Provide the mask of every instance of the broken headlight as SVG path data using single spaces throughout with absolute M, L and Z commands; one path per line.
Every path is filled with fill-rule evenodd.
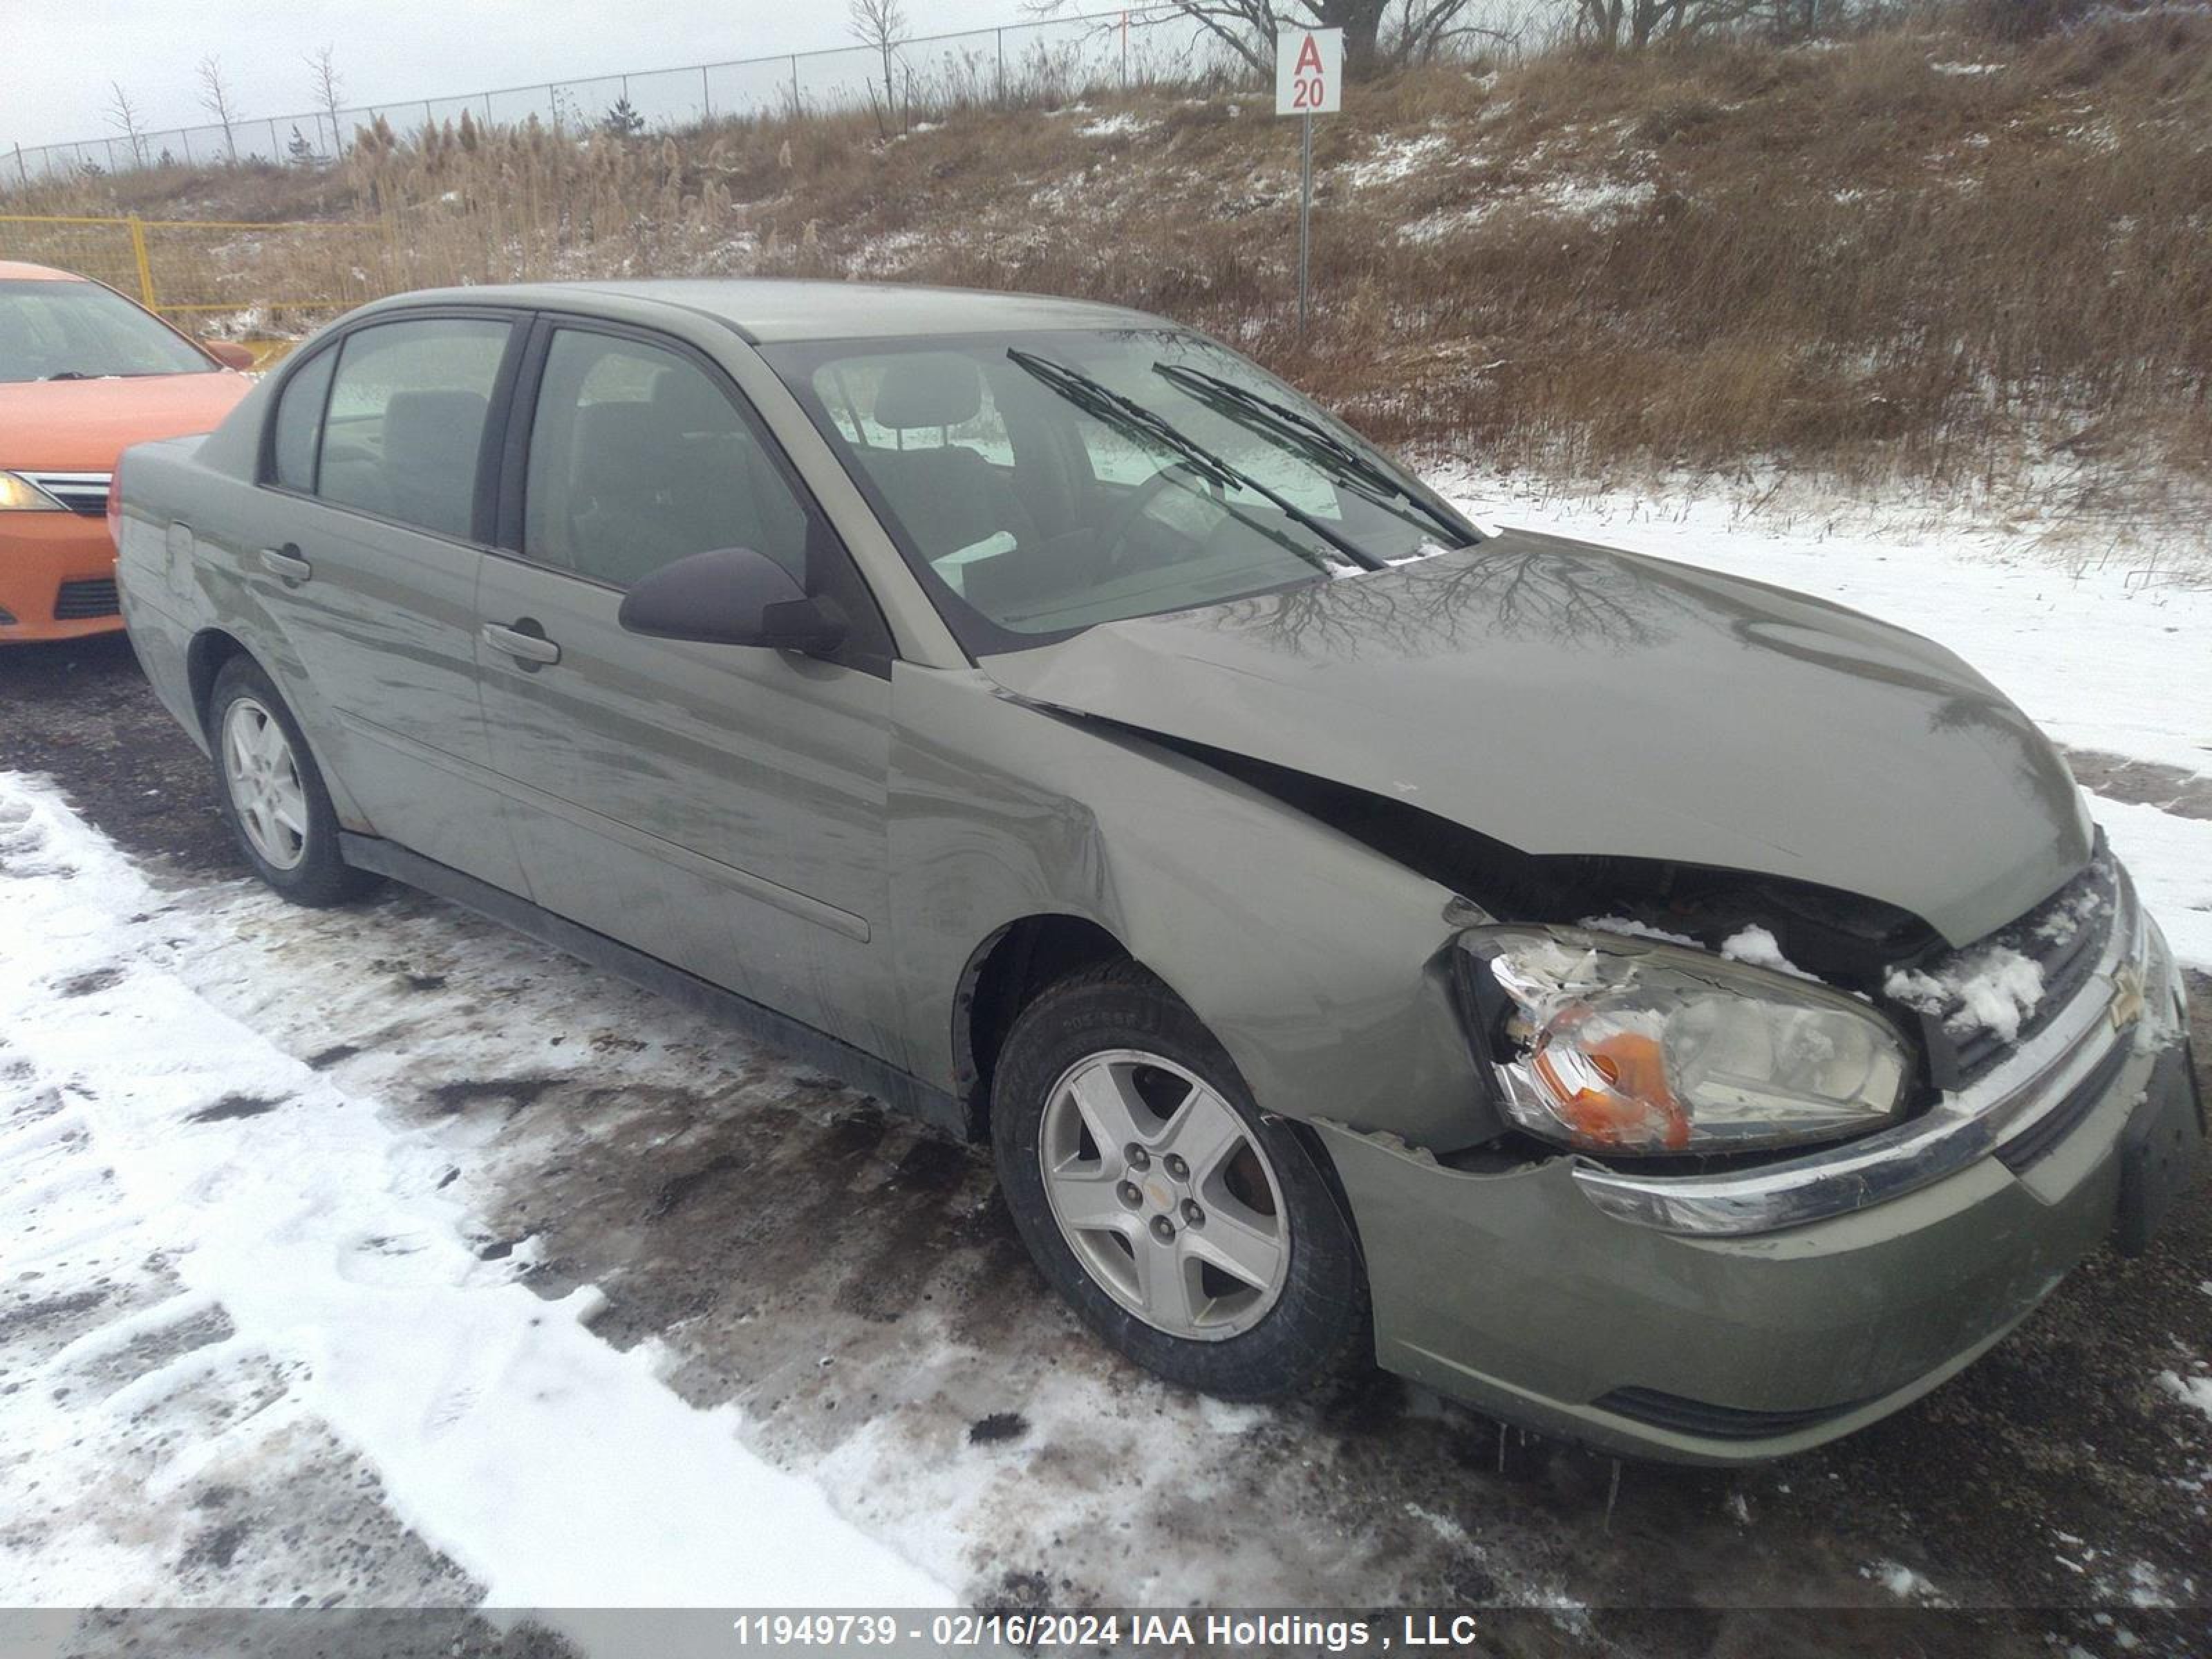
M 1836 1139 L 1877 1127 L 1899 1115 L 1908 1076 L 1908 1054 L 1897 1031 L 1869 1006 L 1808 980 L 1735 963 L 1699 950 L 1591 930 L 1502 926 L 1462 935 L 1463 969 L 1508 1116 L 1531 1133 L 1589 1152 L 1641 1156 L 1747 1152 Z

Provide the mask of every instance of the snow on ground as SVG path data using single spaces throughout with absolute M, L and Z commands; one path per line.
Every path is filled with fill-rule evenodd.
M 1364 159 L 1342 164 L 1336 172 L 1346 185 L 1358 190 L 1397 182 L 1426 168 L 1466 158 L 1450 156 L 1450 138 L 1443 132 L 1429 132 L 1409 136 L 1387 136 L 1378 139 Z
M 1549 179 L 1534 185 L 1502 187 L 1490 197 L 1463 208 L 1443 210 L 1400 226 L 1397 234 L 1404 240 L 1419 243 L 1431 242 L 1481 224 L 1498 213 L 1510 210 L 1553 216 L 1605 222 L 1648 205 L 1655 198 L 1655 187 L 1648 180 L 1621 181 L 1601 179 L 1570 178 Z
M 2175 1398 L 2212 1418 L 2212 1375 L 2194 1375 L 2185 1377 L 2171 1370 L 2160 1372 L 2157 1380 L 2159 1386 Z
M 2023 535 L 1862 526 L 1839 507 L 1778 529 L 1744 520 L 1725 500 L 1654 507 L 1649 497 L 1626 494 L 1570 497 L 1519 493 L 1495 480 L 1464 474 L 1433 481 L 1480 521 L 1495 521 L 1586 539 L 1810 592 L 1925 634 L 1958 653 L 2061 744 L 2208 775 L 2212 767 L 2212 584 L 2179 580 L 2172 563 L 2148 555 L 2108 558 L 2070 572 Z M 2092 795 L 2091 807 L 2182 961 L 2212 970 L 2212 821 Z
M 2092 812 L 2106 831 L 2114 851 L 2132 875 L 2142 899 L 2159 921 L 2179 960 L 2212 972 L 2212 822 L 2176 816 L 2152 805 L 2118 802 L 2092 796 Z
M 1095 140 L 1140 136 L 1153 128 L 1154 122 L 1129 111 L 1119 111 L 1087 121 L 1077 128 L 1079 136 Z
M 94 1239 L 120 1232 L 159 1253 L 175 1280 L 169 1295 L 45 1354 L 33 1375 L 34 1417 L 14 1413 L 5 1457 L 30 1484 L 21 1508 L 62 1522 L 27 1553 L 13 1546 L 31 1516 L 16 1514 L 0 1547 L 0 1604 L 103 1602 L 160 1595 L 161 1569 L 126 1542 L 91 1545 L 67 1513 L 76 1483 L 54 1478 L 85 1445 L 138 1422 L 183 1443 L 165 1483 L 222 1450 L 229 1436 L 313 1422 L 369 1458 L 402 1521 L 480 1580 L 494 1604 L 520 1605 L 949 1604 L 951 1591 L 838 1516 L 817 1486 L 771 1467 L 742 1446 L 736 1413 L 695 1411 L 658 1380 L 649 1345 L 619 1352 L 589 1331 L 599 1298 L 589 1288 L 548 1303 L 516 1281 L 517 1261 L 482 1261 L 466 1240 L 466 1199 L 441 1151 L 386 1124 L 373 1100 L 350 1094 L 208 1004 L 167 965 L 198 943 L 128 863 L 43 788 L 0 777 L 1 1005 L 9 1008 L 10 1096 L 31 1102 L 6 1122 L 1 1202 L 15 1273 L 41 1272 L 44 1297 L 101 1297 Z M 89 1362 L 199 1325 L 204 1336 L 88 1409 L 66 1383 Z M 252 1403 L 235 1427 L 214 1433 L 166 1409 L 205 1376 L 234 1366 Z M 105 1215 L 84 1213 L 84 1191 L 113 1186 Z

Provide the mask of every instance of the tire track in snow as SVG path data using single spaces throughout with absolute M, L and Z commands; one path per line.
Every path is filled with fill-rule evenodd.
M 0 777 L 0 896 L 12 922 L 0 939 L 0 1005 L 10 1007 L 15 1097 L 59 1090 L 80 1119 L 92 1158 L 71 1158 L 11 1195 L 29 1212 L 84 1202 L 112 1184 L 143 1238 L 158 1241 L 185 1292 L 216 1304 L 234 1329 L 124 1386 L 122 1411 L 153 1410 L 246 1354 L 265 1355 L 291 1393 L 377 1468 L 394 1514 L 480 1579 L 490 1601 L 505 1605 L 947 1604 L 950 1591 L 842 1520 L 813 1484 L 770 1467 L 738 1443 L 736 1413 L 695 1411 L 660 1383 L 649 1345 L 617 1353 L 588 1330 L 600 1299 L 587 1287 L 549 1304 L 469 1249 L 465 1212 L 439 1152 L 386 1126 L 376 1109 L 212 1007 L 161 963 L 178 918 L 124 919 L 161 908 L 136 871 L 44 789 Z M 280 1103 L 255 1115 L 195 1119 L 213 1103 L 244 1093 Z

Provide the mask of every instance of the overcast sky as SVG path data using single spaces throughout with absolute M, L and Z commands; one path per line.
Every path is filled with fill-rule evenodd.
M 483 88 L 853 44 L 845 0 L 647 0 L 624 6 L 610 0 L 0 0 L 0 148 L 112 137 L 110 82 L 120 82 L 146 127 L 201 125 L 210 119 L 198 103 L 195 66 L 204 55 L 216 55 L 245 117 L 295 114 L 315 107 L 306 58 L 324 45 L 333 46 L 348 105 L 473 92 Z M 1019 0 L 903 0 L 912 28 L 930 33 L 1015 21 L 1024 15 Z

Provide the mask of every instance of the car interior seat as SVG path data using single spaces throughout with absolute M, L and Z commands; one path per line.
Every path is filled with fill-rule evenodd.
M 325 478 L 324 493 L 371 509 L 386 511 L 407 522 L 440 533 L 465 538 L 471 532 L 477 464 L 489 403 L 483 395 L 459 389 L 397 392 L 389 400 L 382 419 L 381 463 L 373 470 L 388 507 L 333 487 Z

